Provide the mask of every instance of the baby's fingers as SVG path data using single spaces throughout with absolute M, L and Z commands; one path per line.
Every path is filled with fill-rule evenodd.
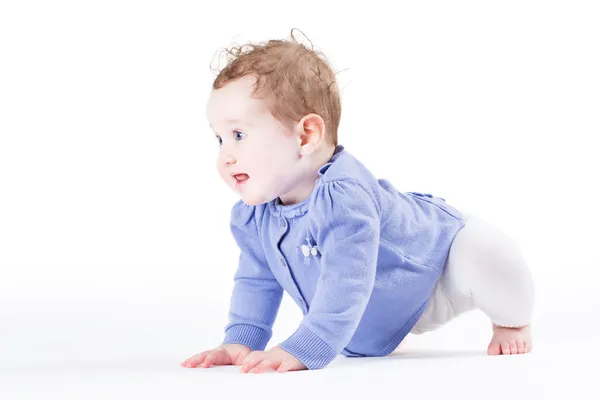
M 190 368 L 194 368 L 202 363 L 211 351 L 206 351 L 201 353 L 200 353 L 193 356 L 181 363 L 181 366 Z
M 263 361 L 265 357 L 262 352 L 254 352 L 245 358 L 243 364 L 241 368 L 241 372 L 245 373 L 249 371 L 258 365 Z
M 256 373 L 254 374 L 262 373 L 268 370 L 273 369 L 277 370 L 277 367 L 280 365 L 275 365 L 275 362 L 267 359 L 265 359 L 261 362 L 255 367 L 248 372 L 252 373 Z
M 212 365 L 228 365 L 232 364 L 232 359 L 228 352 L 223 349 L 218 349 L 209 353 L 201 364 L 199 364 L 201 367 L 206 368 L 210 367 Z
M 295 360 L 291 359 L 285 359 L 281 364 L 277 370 L 278 373 L 281 373 L 295 370 L 300 369 L 297 362 Z

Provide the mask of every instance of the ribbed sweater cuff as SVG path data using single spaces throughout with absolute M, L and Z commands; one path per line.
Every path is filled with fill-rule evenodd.
M 264 330 L 253 325 L 243 324 L 231 326 L 226 332 L 223 344 L 241 344 L 249 347 L 254 351 L 266 349 L 267 344 L 271 337 L 271 334 Z
M 337 355 L 335 351 L 322 340 L 307 328 L 301 325 L 293 335 L 279 345 L 280 347 L 295 357 L 309 369 L 318 369 L 323 368 L 332 361 L 334 360 Z

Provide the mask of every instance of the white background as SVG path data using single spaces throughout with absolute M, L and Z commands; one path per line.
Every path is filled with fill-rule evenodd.
M 598 135 L 600 131 L 600 15 L 596 2 L 556 1 L 354 3 L 305 0 L 301 2 L 263 1 L 191 2 L 169 1 L 36 2 L 0 1 L 0 398 L 128 397 L 165 398 L 226 393 L 265 397 L 296 388 L 299 398 L 313 391 L 348 394 L 397 392 L 401 395 L 453 392 L 472 398 L 497 395 L 551 397 L 595 388 L 586 379 L 597 359 L 599 238 Z M 229 231 L 229 212 L 237 197 L 218 178 L 215 165 L 218 146 L 204 116 L 218 51 L 230 44 L 287 38 L 292 28 L 299 28 L 338 70 L 344 105 L 339 141 L 381 178 L 389 179 L 399 190 L 432 193 L 459 207 L 479 213 L 520 241 L 538 285 L 533 354 L 502 359 L 483 355 L 491 334 L 488 320 L 476 312 L 462 317 L 436 333 L 407 339 L 405 357 L 362 360 L 338 359 L 323 371 L 246 377 L 233 368 L 187 370 L 178 362 L 221 341 L 238 253 Z M 286 295 L 271 345 L 293 333 L 302 315 Z M 362 377 L 373 386 L 360 386 Z

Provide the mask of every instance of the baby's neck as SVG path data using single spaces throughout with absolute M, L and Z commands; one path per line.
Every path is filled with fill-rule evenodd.
M 286 205 L 300 203 L 310 196 L 311 193 L 318 178 L 318 171 L 322 166 L 330 161 L 335 151 L 335 146 L 323 146 L 310 156 L 307 160 L 307 166 L 303 169 L 306 171 L 299 180 L 294 190 L 279 197 L 281 204 Z

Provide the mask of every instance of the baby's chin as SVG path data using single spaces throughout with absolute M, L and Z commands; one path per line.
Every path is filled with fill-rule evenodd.
M 243 202 L 247 205 L 251 206 L 255 206 L 268 203 L 279 196 L 273 191 L 267 191 L 258 189 L 250 185 L 246 184 L 238 188 L 234 186 L 232 188 Z M 248 184 L 256 183 L 258 182 L 249 182 L 253 179 L 251 177 Z M 259 186 L 264 187 L 264 184 Z
M 268 198 L 264 196 L 259 196 L 248 194 L 242 194 L 244 193 L 240 194 L 240 199 L 246 204 L 250 206 L 255 206 L 267 203 L 274 199 L 272 199 Z

